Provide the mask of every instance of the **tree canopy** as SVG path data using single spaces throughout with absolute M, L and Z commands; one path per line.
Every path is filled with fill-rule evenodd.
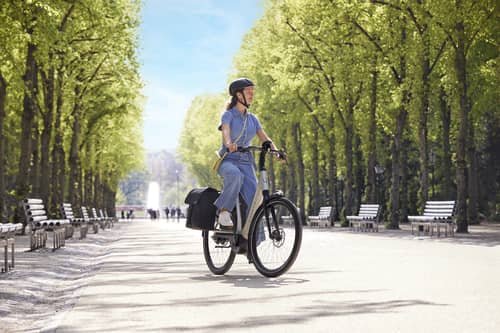
M 11 216 L 19 200 L 28 196 L 41 197 L 49 205 L 52 215 L 57 215 L 59 205 L 64 201 L 70 201 L 75 209 L 83 205 L 99 206 L 113 210 L 118 181 L 142 163 L 142 108 L 141 83 L 136 55 L 140 7 L 140 0 L 92 1 L 42 0 L 24 1 L 3 1 L 0 5 L 0 35 L 2 42 L 0 49 L 0 155 L 2 159 L 0 174 L 0 219 L 4 220 Z

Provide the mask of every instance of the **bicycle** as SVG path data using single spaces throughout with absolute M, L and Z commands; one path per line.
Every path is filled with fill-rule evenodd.
M 267 153 L 276 154 L 283 157 L 284 152 L 270 149 L 263 144 L 263 147 L 251 146 L 238 148 L 238 152 L 260 151 L 259 164 L 259 180 L 257 190 L 252 204 L 248 209 L 246 224 L 242 224 L 242 213 L 241 200 L 237 199 L 237 204 L 232 213 L 235 224 L 232 231 L 227 231 L 218 229 L 212 230 L 203 230 L 203 247 L 205 260 L 211 272 L 217 275 L 223 275 L 231 268 L 237 254 L 246 254 L 250 263 L 253 263 L 258 272 L 267 277 L 276 277 L 285 273 L 294 264 L 300 249 L 302 238 L 302 222 L 297 207 L 279 191 L 269 195 L 269 185 L 265 163 Z

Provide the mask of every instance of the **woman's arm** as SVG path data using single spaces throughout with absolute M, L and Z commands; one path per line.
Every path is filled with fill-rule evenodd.
M 256 133 L 261 143 L 267 141 L 271 141 L 271 148 L 274 150 L 278 150 L 274 143 L 272 141 L 264 131 L 263 129 L 258 129 Z
M 238 148 L 236 143 L 232 143 L 231 140 L 230 132 L 230 128 L 229 124 L 225 123 L 223 124 L 222 125 L 222 130 L 223 142 L 226 147 L 231 153 L 237 151 L 237 147 Z

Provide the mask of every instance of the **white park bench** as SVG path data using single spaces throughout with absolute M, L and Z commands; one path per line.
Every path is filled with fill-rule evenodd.
M 111 226 L 113 227 L 115 222 L 117 222 L 120 220 L 115 216 L 109 216 L 107 212 L 107 210 L 102 211 L 101 209 L 101 211 L 102 215 L 107 218 L 111 220 L 112 224 Z
M 358 215 L 345 216 L 348 221 L 351 230 L 365 231 L 374 231 L 378 232 L 379 216 L 380 205 L 376 204 L 361 204 Z
M 65 240 L 68 234 L 72 234 L 73 229 L 68 219 L 48 219 L 46 211 L 42 199 L 27 198 L 22 201 L 27 223 L 30 227 L 30 249 L 33 250 L 45 247 L 47 238 L 47 232 L 51 232 L 53 236 L 53 251 L 65 245 Z
M 114 227 L 114 218 L 108 216 L 107 213 L 104 212 L 103 209 L 99 209 L 99 216 L 104 219 L 110 228 Z
M 93 229 L 94 234 L 98 233 L 99 229 L 99 221 L 96 219 L 89 216 L 87 208 L 84 206 L 81 207 L 82 218 L 86 224 L 87 223 L 90 226 L 92 226 L 92 231 Z
M 309 222 L 310 222 L 310 226 L 316 226 L 320 227 L 322 226 L 327 227 L 331 224 L 330 223 L 332 216 L 332 207 L 330 206 L 324 206 L 319 209 L 318 215 L 314 215 L 308 216 Z
M 63 203 L 61 206 L 61 212 L 64 219 L 68 219 L 70 222 L 74 227 L 79 229 L 80 237 L 80 239 L 85 239 L 88 232 L 88 225 L 84 219 L 82 218 L 78 218 L 75 216 L 70 203 Z
M 11 223 L 4 223 L 0 225 L 0 245 L 4 250 L 4 262 L 3 266 L 1 270 L 2 273 L 6 273 L 15 266 L 15 234 L 22 230 L 23 226 L 20 222 L 15 224 Z M 10 263 L 9 260 L 9 246 L 11 248 Z
M 438 237 L 440 236 L 441 228 L 443 228 L 446 237 L 449 232 L 452 237 L 454 235 L 455 225 L 453 218 L 455 207 L 455 201 L 427 201 L 422 215 L 418 216 L 408 216 L 409 223 L 410 221 L 413 235 L 415 227 L 419 236 L 420 232 L 427 233 L 431 236 L 433 235 L 435 230 Z
M 98 215 L 97 212 L 96 208 L 91 208 L 91 212 L 92 218 L 98 222 L 102 230 L 103 230 L 110 227 L 109 222 L 107 219 Z

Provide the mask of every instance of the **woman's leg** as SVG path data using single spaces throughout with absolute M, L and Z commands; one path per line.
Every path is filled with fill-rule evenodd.
M 224 209 L 230 212 L 233 210 L 236 204 L 236 200 L 239 192 L 240 192 L 243 182 L 243 174 L 240 170 L 237 165 L 233 164 L 233 162 L 229 160 L 224 160 L 220 166 L 218 171 L 219 175 L 223 178 L 223 188 L 218 198 L 213 204 L 220 210 Z

